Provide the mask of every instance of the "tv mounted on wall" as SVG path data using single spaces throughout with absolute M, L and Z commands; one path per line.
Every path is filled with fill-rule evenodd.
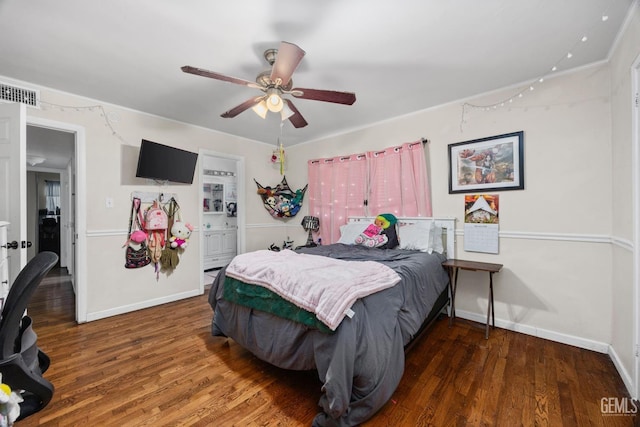
M 153 179 L 163 181 L 168 181 L 191 184 L 193 180 L 198 154 L 173 147 L 142 139 L 136 173 L 136 177 Z

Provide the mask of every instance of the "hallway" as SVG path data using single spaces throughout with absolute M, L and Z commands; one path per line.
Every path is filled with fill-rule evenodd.
M 38 327 L 37 331 L 44 332 L 43 329 L 49 326 L 60 326 L 67 323 L 69 327 L 76 325 L 75 316 L 75 296 L 72 286 L 71 278 L 66 268 L 62 268 L 57 265 L 47 275 L 36 290 L 28 307 L 28 311 L 32 317 L 37 320 Z

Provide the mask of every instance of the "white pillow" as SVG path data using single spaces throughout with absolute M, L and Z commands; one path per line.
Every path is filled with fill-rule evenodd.
M 352 245 L 355 244 L 355 240 L 358 236 L 364 232 L 364 231 L 370 224 L 366 222 L 358 222 L 356 223 L 350 223 L 340 226 L 340 233 L 341 235 L 337 243 L 340 243 Z
M 434 224 L 432 233 L 433 239 L 432 245 L 431 247 L 433 251 L 442 254 L 446 251 L 443 245 L 442 236 L 442 228 L 439 226 Z
M 433 233 L 434 224 L 433 221 L 428 223 L 423 221 L 413 224 L 405 225 L 399 227 L 399 248 L 409 250 L 417 250 L 431 253 L 432 249 Z

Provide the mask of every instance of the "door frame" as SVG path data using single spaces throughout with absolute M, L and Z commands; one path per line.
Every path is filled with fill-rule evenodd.
M 204 215 L 201 207 L 202 202 L 201 198 L 203 185 L 204 157 L 213 157 L 236 162 L 237 186 L 237 199 L 239 208 L 237 214 L 237 255 L 246 252 L 246 238 L 245 234 L 246 224 L 245 182 L 245 157 L 203 149 L 200 149 L 198 162 L 199 178 L 199 189 L 198 194 L 200 227 L 198 228 L 200 241 L 200 262 L 199 266 L 200 272 L 200 292 L 204 293 L 205 278 L 204 269 L 204 236 L 202 224 L 204 224 Z
M 86 135 L 84 127 L 78 125 L 62 122 L 31 116 L 27 113 L 26 122 L 28 126 L 34 126 L 75 134 L 74 163 L 75 177 L 69 177 L 70 183 L 75 186 L 75 253 L 74 266 L 75 272 L 74 277 L 76 297 L 76 306 L 75 315 L 77 323 L 85 323 L 87 319 L 87 253 L 87 244 L 86 221 L 87 216 L 86 197 Z

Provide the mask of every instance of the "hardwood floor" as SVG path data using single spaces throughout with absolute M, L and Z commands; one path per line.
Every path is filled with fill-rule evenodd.
M 29 307 L 40 347 L 51 357 L 51 366 L 44 376 L 57 387 L 53 399 L 45 409 L 18 423 L 22 426 L 46 425 L 55 426 L 164 426 L 185 425 L 208 426 L 309 426 L 317 410 L 321 384 L 314 372 L 296 372 L 279 369 L 259 360 L 230 340 L 210 336 L 211 311 L 206 295 L 80 325 L 74 322 L 74 299 L 68 277 L 55 270 L 43 281 Z M 621 380 L 608 356 L 500 329 L 493 330 L 488 341 L 484 339 L 484 326 L 458 319 L 451 329 L 445 317 L 407 354 L 405 374 L 393 397 L 365 426 L 631 426 L 638 422 L 638 416 L 602 415 L 601 398 L 628 398 Z

